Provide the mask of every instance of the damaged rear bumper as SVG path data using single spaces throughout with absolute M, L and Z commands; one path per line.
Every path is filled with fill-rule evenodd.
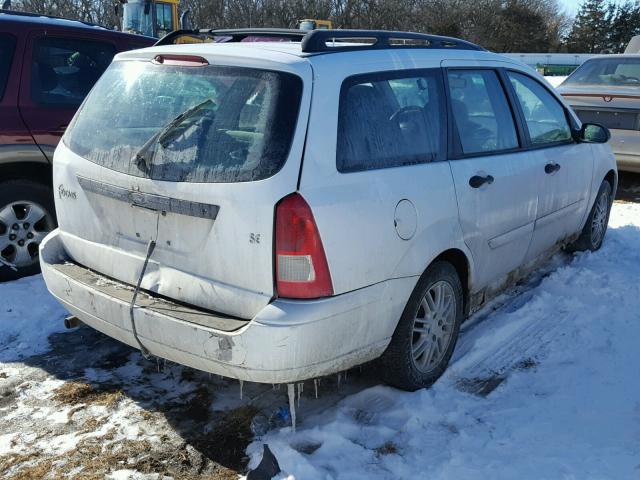
M 201 370 L 242 380 L 269 383 L 289 383 L 337 372 L 373 359 L 381 355 L 388 344 L 416 279 L 412 277 L 387 281 L 342 295 L 310 301 L 274 300 L 249 321 L 212 313 L 141 293 L 134 312 L 138 335 L 145 347 L 154 355 Z M 129 305 L 134 290 L 131 286 L 117 282 L 70 261 L 55 229 L 41 244 L 40 259 L 43 275 L 49 290 L 70 312 L 86 324 L 130 346 L 138 347 L 130 328 Z

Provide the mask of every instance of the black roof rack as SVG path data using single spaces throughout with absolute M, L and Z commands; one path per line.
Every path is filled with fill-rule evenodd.
M 101 25 L 85 21 L 79 20 L 56 16 L 36 13 L 3 9 L 0 9 L 0 13 L 9 15 L 25 17 L 30 17 L 36 19 L 45 18 L 53 20 L 65 20 L 79 23 L 87 26 L 94 27 L 99 27 L 109 29 Z
M 212 39 L 216 37 L 229 37 L 225 42 L 240 42 L 248 37 L 259 37 L 281 39 L 297 42 L 301 42 L 308 32 L 300 30 L 294 29 L 262 28 L 247 28 L 243 29 L 212 29 L 178 30 L 171 32 L 156 42 L 155 46 L 162 45 L 170 45 L 175 44 L 176 39 L 183 37 L 208 37 Z
M 301 48 L 303 53 L 321 53 L 377 49 L 414 49 L 418 48 L 471 50 L 484 51 L 482 47 L 470 42 L 456 38 L 410 32 L 375 30 L 346 30 L 338 29 L 305 31 L 293 29 L 263 28 L 246 28 L 242 29 L 213 29 L 177 30 L 168 34 L 154 45 L 173 45 L 179 37 L 208 37 L 212 39 L 219 37 L 228 37 L 227 42 L 240 42 L 249 37 L 262 37 L 283 39 L 295 42 L 301 42 Z
M 302 41 L 302 51 L 306 53 L 313 53 L 336 52 L 351 50 L 420 48 L 473 50 L 484 51 L 482 47 L 467 41 L 455 38 L 410 32 L 375 30 L 314 30 L 308 33 Z M 326 42 L 336 42 L 331 46 Z

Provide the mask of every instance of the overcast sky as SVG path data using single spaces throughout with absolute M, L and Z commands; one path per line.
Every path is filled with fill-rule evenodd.
M 559 0 L 560 5 L 562 5 L 567 13 L 571 15 L 575 15 L 577 12 L 579 5 L 581 2 L 581 0 Z M 621 3 L 621 1 L 619 0 L 613 0 L 613 3 Z

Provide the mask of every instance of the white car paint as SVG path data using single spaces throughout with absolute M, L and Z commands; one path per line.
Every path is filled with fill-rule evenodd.
M 149 240 L 158 242 L 141 285 L 143 290 L 204 309 L 249 320 L 242 328 L 228 333 L 139 307 L 134 312 L 140 338 L 152 354 L 222 375 L 259 382 L 291 382 L 339 371 L 378 357 L 387 347 L 399 318 L 420 275 L 441 253 L 453 250 L 465 256 L 469 273 L 463 281 L 468 287 L 467 311 L 477 306 L 487 292 L 507 282 L 510 274 L 574 238 L 581 231 L 602 179 L 617 168 L 608 145 L 578 144 L 343 174 L 336 169 L 337 115 L 340 88 L 345 77 L 362 73 L 451 66 L 507 67 L 545 81 L 523 65 L 483 51 L 423 49 L 360 51 L 304 56 L 297 44 L 252 43 L 184 45 L 144 49 L 118 55 L 114 61 L 149 60 L 164 52 L 203 56 L 212 64 L 242 66 L 291 72 L 303 78 L 304 87 L 299 117 L 289 157 L 281 171 L 263 181 L 239 183 L 186 183 L 149 180 L 116 172 L 83 159 L 61 143 L 54 158 L 54 185 L 76 193 L 74 199 L 61 195 L 56 198 L 59 226 L 41 245 L 41 265 L 48 288 L 71 312 L 88 325 L 135 347 L 127 303 L 100 290 L 101 282 L 113 279 L 128 286 L 137 284 Z M 333 286 L 332 297 L 313 300 L 278 299 L 274 284 L 274 207 L 280 199 L 297 190 L 310 206 L 323 242 Z M 164 215 L 85 191 L 77 178 L 83 177 L 125 189 L 220 206 L 216 221 L 171 213 Z M 69 260 L 95 271 L 94 283 L 78 281 L 56 267 Z M 495 183 L 474 190 L 467 184 L 470 176 L 492 174 Z M 562 166 L 554 175 L 544 174 L 544 165 L 552 160 Z M 250 243 L 251 234 L 260 233 L 260 243 Z

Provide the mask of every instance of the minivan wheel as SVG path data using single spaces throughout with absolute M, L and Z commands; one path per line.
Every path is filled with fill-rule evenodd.
M 52 194 L 51 190 L 40 184 L 26 180 L 12 180 L 0 183 L 0 281 L 11 280 L 38 273 L 40 269 L 39 265 L 38 248 L 43 239 L 56 225 Z M 10 269 L 7 264 L 15 266 L 17 270 Z
M 612 202 L 612 188 L 609 182 L 605 179 L 601 185 L 590 213 L 581 234 L 575 242 L 568 247 L 568 251 L 584 251 L 588 250 L 595 251 L 601 247 L 606 233 Z
M 411 391 L 431 386 L 444 372 L 454 350 L 463 316 L 463 289 L 455 268 L 449 262 L 439 261 L 431 265 L 420 278 L 404 310 L 393 336 L 390 344 L 380 359 L 382 377 L 385 382 L 398 388 Z

